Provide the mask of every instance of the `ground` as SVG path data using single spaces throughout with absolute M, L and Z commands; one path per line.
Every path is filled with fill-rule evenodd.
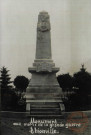
M 38 118 L 34 118 L 34 120 L 37 120 L 37 123 L 39 119 L 40 120 L 43 120 L 41 121 L 45 120 L 52 121 L 53 119 L 54 123 L 55 124 L 51 126 L 53 126 L 50 131 L 48 132 L 50 133 L 46 132 L 44 133 L 43 131 L 42 134 L 40 130 L 46 130 L 50 129 L 49 123 L 48 125 L 38 125 L 38 123 L 37 124 L 33 125 L 24 125 L 24 123 L 27 124 L 31 121 L 31 118 L 27 117 L 26 118 L 18 117 L 19 118 L 15 117 L 17 118 L 12 117 L 14 118 L 6 117 L 2 117 L 1 122 L 2 128 L 1 126 L 1 131 L 2 135 L 33 135 L 31 134 L 37 135 L 41 134 L 42 135 L 58 135 L 56 134 L 61 135 L 78 135 L 76 134 L 81 135 L 90 135 L 91 133 L 91 118 L 87 116 L 86 118 L 82 117 L 84 118 L 79 120 L 84 123 L 85 127 L 84 125 L 85 129 L 84 127 L 82 130 L 80 126 L 78 130 L 77 128 L 79 127 L 69 128 L 66 127 L 68 126 L 59 127 L 55 127 L 54 125 L 61 124 L 59 125 L 64 124 L 64 125 L 67 124 L 67 118 L 69 117 L 62 118 L 64 117 L 60 118 L 62 117 L 56 118 L 49 118 L 51 119 L 44 118 L 46 119 L 42 118 L 43 119 Z M 34 133 L 34 127 L 36 127 L 37 131 L 36 132 L 38 133 Z M 75 121 L 76 122 L 78 119 Z M 73 128 L 73 132 L 72 130 Z M 88 123 L 85 123 L 86 122 Z M 57 131 L 54 131 L 55 130 Z

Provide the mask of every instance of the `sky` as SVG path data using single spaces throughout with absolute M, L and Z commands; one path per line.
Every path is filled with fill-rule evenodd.
M 8 69 L 10 70 L 9 75 L 10 73 L 13 80 L 17 75 L 23 75 L 31 79 L 31 75 L 28 71 L 28 67 L 32 67 L 35 58 L 36 40 L 36 32 L 38 17 L 39 12 L 44 10 L 47 11 L 50 16 L 51 30 L 51 40 L 52 54 L 52 58 L 56 66 L 56 67 L 60 67 L 60 71 L 56 75 L 61 74 L 68 73 L 72 74 L 80 70 L 82 64 L 84 63 L 86 68 L 87 68 L 87 71 L 91 73 L 91 0 L 1 0 L 1 11 L 0 13 L 1 17 L 1 21 L 0 28 L 1 26 L 0 47 L 0 67 L 4 66 Z

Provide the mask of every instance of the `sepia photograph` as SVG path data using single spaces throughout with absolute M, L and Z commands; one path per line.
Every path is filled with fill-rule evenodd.
M 1 0 L 1 10 L 0 14 L 1 16 L 0 31 L 1 35 L 0 42 L 0 111 L 0 129 L 1 135 L 91 135 L 91 1 L 89 0 Z

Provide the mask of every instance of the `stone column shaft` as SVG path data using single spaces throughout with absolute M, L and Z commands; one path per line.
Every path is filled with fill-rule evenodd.
M 47 12 L 40 12 L 40 13 L 38 17 L 37 30 L 37 36 L 36 51 L 36 59 L 51 59 L 51 40 L 50 29 L 50 25 L 49 16 Z

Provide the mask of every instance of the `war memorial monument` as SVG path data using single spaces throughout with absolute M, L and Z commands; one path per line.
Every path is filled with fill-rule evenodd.
M 33 67 L 31 67 L 28 69 L 29 71 L 32 75 L 29 85 L 26 91 L 26 112 L 30 112 L 28 113 L 32 116 L 39 115 L 43 116 L 46 115 L 51 116 L 56 115 L 60 115 L 63 110 L 64 112 L 65 108 L 63 102 L 61 98 L 62 94 L 62 90 L 59 85 L 57 81 L 56 74 L 59 70 L 59 68 L 57 67 L 55 67 L 55 63 L 53 63 L 51 51 L 51 32 L 50 19 L 48 13 L 44 11 L 43 11 L 38 14 L 37 32 L 36 49 L 36 54 L 35 59 L 33 65 Z

